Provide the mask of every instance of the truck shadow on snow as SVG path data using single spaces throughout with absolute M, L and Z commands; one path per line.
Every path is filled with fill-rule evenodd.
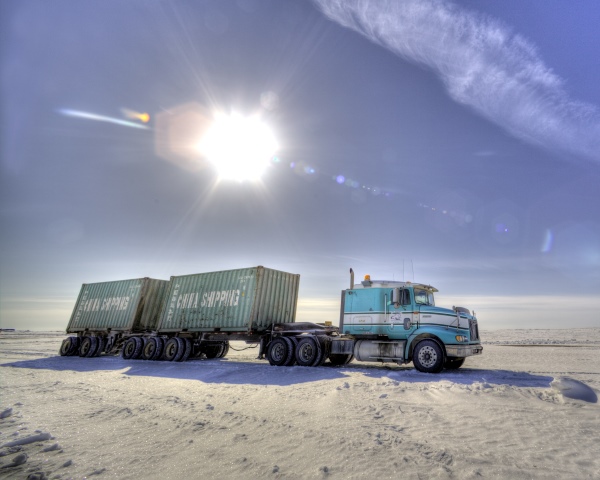
M 508 370 L 489 370 L 464 368 L 435 374 L 422 373 L 409 366 L 388 366 L 356 363 L 341 367 L 334 367 L 327 365 L 317 368 L 298 367 L 274 367 L 266 363 L 250 362 L 225 359 L 211 360 L 192 360 L 184 363 L 154 362 L 139 360 L 125 360 L 119 357 L 82 358 L 54 356 L 45 358 L 2 364 L 2 368 L 20 368 L 89 373 L 101 371 L 119 372 L 126 376 L 139 376 L 188 380 L 195 380 L 205 383 L 289 386 L 298 384 L 339 379 L 347 379 L 352 375 L 361 374 L 367 377 L 385 379 L 397 382 L 416 383 L 432 383 L 449 382 L 462 385 L 486 384 L 522 387 L 549 388 L 553 377 Z

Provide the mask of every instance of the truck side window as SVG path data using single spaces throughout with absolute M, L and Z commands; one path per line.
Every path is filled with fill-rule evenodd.
M 401 292 L 401 304 L 404 305 L 410 305 L 411 303 L 410 298 L 409 291 L 405 289 L 404 288 Z

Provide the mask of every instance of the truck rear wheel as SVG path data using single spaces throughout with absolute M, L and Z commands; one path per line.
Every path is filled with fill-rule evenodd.
M 332 365 L 338 366 L 342 366 L 347 364 L 351 362 L 353 358 L 353 354 L 329 354 L 329 359 Z
M 434 340 L 421 340 L 415 348 L 413 356 L 413 362 L 416 369 L 421 372 L 430 373 L 438 373 L 443 369 L 444 363 L 444 356 L 441 348 Z
M 321 346 L 321 342 L 316 338 L 312 336 L 307 336 L 300 339 L 295 351 L 296 362 L 301 366 L 317 366 L 322 359 L 324 354 L 323 349 Z
M 330 350 L 331 339 L 325 335 L 317 335 L 317 340 L 319 343 L 320 348 L 320 352 L 318 357 L 315 361 L 312 366 L 322 366 L 325 362 L 328 357 Z
M 294 350 L 292 341 L 288 338 L 284 337 L 278 337 L 270 342 L 267 353 L 267 358 L 270 364 L 276 366 L 288 366 L 293 363 L 294 355 Z

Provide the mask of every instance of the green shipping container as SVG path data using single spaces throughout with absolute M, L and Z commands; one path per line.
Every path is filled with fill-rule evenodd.
M 109 331 L 140 332 L 156 330 L 166 292 L 167 292 L 169 281 L 147 278 L 98 283 L 83 284 L 67 329 L 67 333 Z
M 276 323 L 289 323 L 295 320 L 300 275 L 292 274 L 259 266 L 250 268 L 171 277 L 169 288 L 159 326 L 159 332 L 195 331 L 200 332 L 264 332 Z

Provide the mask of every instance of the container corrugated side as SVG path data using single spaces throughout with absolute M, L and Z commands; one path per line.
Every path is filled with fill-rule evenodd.
M 158 330 L 164 332 L 186 330 L 190 331 L 259 332 L 266 331 L 273 323 L 287 323 L 295 321 L 299 284 L 299 275 L 257 266 L 250 268 L 171 277 L 170 284 Z
M 67 333 L 81 332 L 86 330 L 95 331 L 104 331 L 113 330 L 134 332 L 156 329 L 169 283 L 169 281 L 146 278 L 87 284 L 83 284 L 67 328 Z

